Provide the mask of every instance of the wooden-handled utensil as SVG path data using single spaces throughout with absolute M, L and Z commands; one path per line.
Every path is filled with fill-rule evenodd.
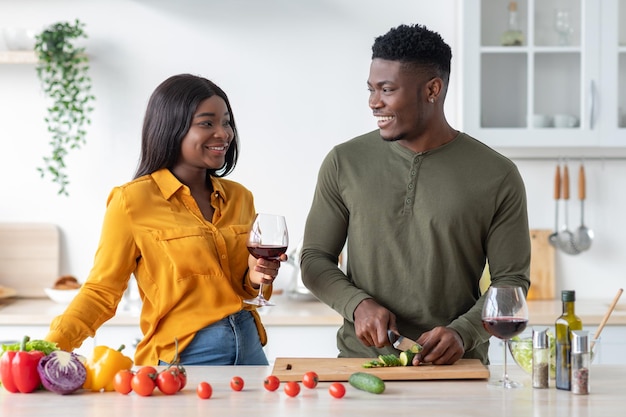
M 621 296 L 623 292 L 623 288 L 620 288 L 617 293 L 600 323 L 594 335 L 593 340 L 590 347 L 590 350 L 593 351 L 594 346 L 607 322 Z
M 574 234 L 569 229 L 569 225 L 568 214 L 570 191 L 569 172 L 567 162 L 565 162 L 563 167 L 562 186 L 561 196 L 564 201 L 564 225 L 561 231 L 558 232 L 558 247 L 564 252 L 571 255 L 575 255 L 580 253 L 574 242 Z
M 585 226 L 584 221 L 584 201 L 586 198 L 586 182 L 585 171 L 583 163 L 581 162 L 578 179 L 578 192 L 580 203 L 581 223 L 574 236 L 576 248 L 580 251 L 588 250 L 591 246 L 594 235 L 592 230 Z
M 554 181 L 554 189 L 555 211 L 555 228 L 553 233 L 549 235 L 548 240 L 551 245 L 558 248 L 558 242 L 559 220 L 559 202 L 561 195 L 561 181 L 560 164 L 557 163 Z

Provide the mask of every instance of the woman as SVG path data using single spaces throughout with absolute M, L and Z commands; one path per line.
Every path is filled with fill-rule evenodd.
M 159 85 L 149 100 L 143 126 L 140 162 L 134 180 L 113 190 L 109 196 L 99 245 L 93 267 L 80 292 L 62 315 L 54 319 L 46 339 L 57 343 L 62 350 L 73 350 L 114 314 L 132 273 L 136 278 L 142 303 L 140 326 L 144 336 L 136 348 L 135 365 L 154 365 L 170 363 L 176 356 L 175 340 L 178 340 L 180 361 L 184 365 L 264 365 L 268 363 L 262 348 L 267 338 L 255 307 L 243 304 L 242 300 L 256 296 L 260 283 L 271 284 L 277 275 L 280 262 L 253 258 L 246 248 L 247 233 L 255 214 L 252 194 L 242 185 L 222 178 L 235 169 L 238 153 L 238 136 L 230 103 L 224 91 L 207 79 L 187 74 L 172 76 Z M 266 285 L 265 296 L 271 295 L 271 285 Z

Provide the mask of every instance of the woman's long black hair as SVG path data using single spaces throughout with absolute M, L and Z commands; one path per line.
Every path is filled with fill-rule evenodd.
M 225 101 L 230 117 L 230 122 L 234 135 L 227 151 L 225 165 L 218 169 L 207 170 L 207 181 L 211 181 L 209 176 L 222 177 L 233 171 L 238 158 L 238 135 L 232 109 L 226 93 L 217 85 L 205 78 L 189 74 L 179 74 L 171 77 L 162 82 L 152 94 L 148 103 L 143 125 L 142 134 L 141 154 L 135 178 L 152 173 L 163 168 L 172 169 L 180 156 L 182 140 L 190 128 L 192 119 L 199 105 L 202 101 L 215 95 L 219 96 Z

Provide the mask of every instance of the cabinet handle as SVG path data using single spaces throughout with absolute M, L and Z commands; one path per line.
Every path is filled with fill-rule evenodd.
M 589 125 L 591 130 L 593 130 L 595 125 L 596 113 L 596 87 L 595 80 L 591 80 L 590 87 L 590 102 L 589 111 Z

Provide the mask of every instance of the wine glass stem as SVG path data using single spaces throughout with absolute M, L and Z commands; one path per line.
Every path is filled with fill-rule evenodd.
M 263 295 L 263 283 L 260 283 L 259 288 L 259 290 L 257 298 L 265 300 L 264 296 Z
M 507 350 L 508 340 L 504 339 L 503 349 L 504 356 L 503 369 L 503 375 L 502 380 L 503 386 L 507 386 L 508 382 L 507 363 Z

